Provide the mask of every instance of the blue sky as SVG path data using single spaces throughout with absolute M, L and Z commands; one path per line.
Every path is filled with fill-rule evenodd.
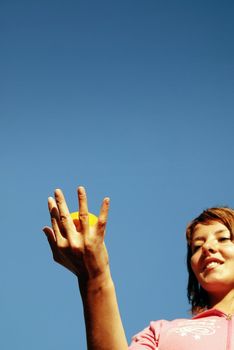
M 111 208 L 106 238 L 122 316 L 128 338 L 146 326 L 150 320 L 189 317 L 186 296 L 187 276 L 185 262 L 185 242 L 184 235 L 186 224 L 203 209 L 215 205 L 228 205 L 234 208 L 233 179 L 234 165 L 233 118 L 234 96 L 234 69 L 233 24 L 234 6 L 232 1 L 145 0 L 31 1 L 2 0 L 0 5 L 1 43 L 0 67 L 1 81 L 0 127 L 2 240 L 1 259 L 1 349 L 63 350 L 68 348 L 85 349 L 85 335 L 81 303 L 75 278 L 67 271 L 53 262 L 47 242 L 41 228 L 48 223 L 47 198 L 57 186 L 64 190 L 71 211 L 77 210 L 76 189 L 78 185 L 85 185 L 89 196 L 90 212 L 98 213 L 102 198 L 107 195 L 111 197 Z

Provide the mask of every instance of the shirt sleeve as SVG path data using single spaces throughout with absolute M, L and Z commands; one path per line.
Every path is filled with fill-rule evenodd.
M 162 325 L 162 321 L 154 321 L 156 322 L 151 322 L 149 326 L 139 333 L 134 336 L 133 335 L 132 341 L 129 347 L 129 350 L 157 350 L 158 348 L 160 334 L 160 330 Z

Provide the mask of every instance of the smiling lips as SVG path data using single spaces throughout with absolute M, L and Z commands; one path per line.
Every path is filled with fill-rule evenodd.
M 202 270 L 204 271 L 207 270 L 211 270 L 216 267 L 224 263 L 224 261 L 222 261 L 216 258 L 209 258 L 205 260 L 203 266 Z

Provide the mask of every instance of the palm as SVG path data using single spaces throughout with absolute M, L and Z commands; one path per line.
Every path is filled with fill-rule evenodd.
M 48 227 L 44 228 L 44 232 L 45 232 L 49 241 L 53 254 L 54 260 L 68 269 L 78 276 L 81 279 L 87 279 L 94 278 L 104 272 L 108 267 L 108 255 L 104 240 L 105 230 L 109 206 L 109 198 L 104 198 L 101 208 L 99 217 L 97 223 L 93 226 L 89 226 L 88 217 L 88 210 L 86 194 L 84 188 L 79 188 L 78 192 L 79 208 L 80 216 L 78 221 L 75 225 L 70 215 L 65 199 L 61 190 L 55 190 L 55 199 L 50 197 L 48 201 L 49 210 L 51 216 L 52 228 Z

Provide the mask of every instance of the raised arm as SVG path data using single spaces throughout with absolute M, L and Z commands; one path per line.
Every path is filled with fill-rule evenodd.
M 48 203 L 51 220 L 52 228 L 46 227 L 43 229 L 48 239 L 53 254 L 54 260 L 74 273 L 78 278 L 79 287 L 82 299 L 85 319 L 88 350 L 127 350 L 128 346 L 120 315 L 113 281 L 111 275 L 107 250 L 104 242 L 104 238 L 109 208 L 109 198 L 104 198 L 101 207 L 100 213 L 97 224 L 93 226 L 89 226 L 87 197 L 84 187 L 78 187 L 79 219 L 76 226 L 71 218 L 62 190 L 56 189 L 53 198 L 49 196 Z

